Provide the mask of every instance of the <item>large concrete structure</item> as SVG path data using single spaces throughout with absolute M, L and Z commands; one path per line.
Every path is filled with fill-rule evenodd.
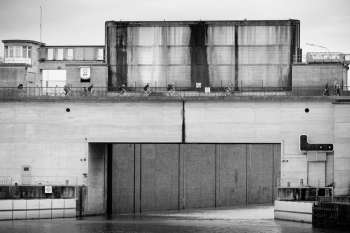
M 38 73 L 34 63 L 13 65 L 14 61 L 0 65 L 0 81 L 3 86 L 16 89 L 0 96 L 0 158 L 6 162 L 0 164 L 1 183 L 8 185 L 74 185 L 87 187 L 84 214 L 133 213 L 155 210 L 229 206 L 257 203 L 272 203 L 276 196 L 277 187 L 296 187 L 308 185 L 314 187 L 334 186 L 335 195 L 350 195 L 350 157 L 347 152 L 350 144 L 350 107 L 346 85 L 347 65 L 343 63 L 313 64 L 301 64 L 298 59 L 300 54 L 299 41 L 299 21 L 295 20 L 280 21 L 149 22 L 106 22 L 106 61 L 98 59 L 102 46 L 54 46 L 38 45 Z M 58 88 L 68 84 L 81 88 L 92 85 L 111 90 L 103 95 L 49 96 L 41 91 L 51 87 L 43 82 L 47 70 L 54 70 L 58 73 L 65 72 L 65 79 Z M 161 88 L 172 82 L 183 91 L 167 97 L 162 91 L 150 96 L 137 93 L 139 87 L 147 83 Z M 314 151 L 301 147 L 300 135 L 306 135 L 309 144 L 332 144 L 332 149 L 322 148 Z M 39 83 L 39 92 L 33 95 L 25 91 L 28 86 L 25 81 L 30 69 L 35 73 L 33 83 Z M 80 72 L 83 67 L 90 67 L 90 82 L 86 83 L 84 77 Z M 204 93 L 197 85 L 213 87 L 214 93 Z M 123 84 L 127 84 L 127 93 L 114 92 Z M 232 85 L 234 90 L 224 92 L 219 87 Z M 330 89 L 327 95 L 321 95 L 327 83 Z M 332 89 L 335 83 L 344 85 L 338 89 Z M 24 84 L 24 92 L 18 88 L 18 84 Z M 4 41 L 6 46 L 10 46 L 10 41 Z
M 299 21 L 295 20 L 280 21 L 227 21 L 147 22 L 118 22 L 112 21 L 106 22 L 106 45 L 107 61 L 109 72 L 109 87 L 116 87 L 124 84 L 142 86 L 147 83 L 159 86 L 165 86 L 169 83 L 175 83 L 180 87 L 193 87 L 199 82 L 203 86 L 220 87 L 227 85 L 244 86 L 291 87 L 291 64 L 296 61 L 300 52 L 299 31 Z

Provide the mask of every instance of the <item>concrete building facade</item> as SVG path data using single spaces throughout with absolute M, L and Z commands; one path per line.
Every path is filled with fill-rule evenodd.
M 230 206 L 261 203 L 272 203 L 276 198 L 278 187 L 334 187 L 335 195 L 350 195 L 350 157 L 348 153 L 350 142 L 350 102 L 346 79 L 347 65 L 339 62 L 323 64 L 301 64 L 299 58 L 301 50 L 299 44 L 299 20 L 279 21 L 151 22 L 106 22 L 106 46 L 48 46 L 41 44 L 31 48 L 32 55 L 36 50 L 38 63 L 20 60 L 17 65 L 7 56 L 14 41 L 5 41 L 5 64 L 0 65 L 0 82 L 5 88 L 14 87 L 21 95 L 3 95 L 0 104 L 0 158 L 5 162 L 0 164 L 1 183 L 5 185 L 65 185 L 84 186 L 88 189 L 84 198 L 84 214 L 125 213 L 137 213 L 156 210 Z M 47 88 L 55 88 L 54 83 L 61 92 L 66 84 L 82 89 L 91 85 L 105 89 L 104 95 L 53 95 Z M 164 87 L 173 82 L 179 91 L 170 96 L 163 90 L 150 95 L 140 94 L 137 88 L 149 83 L 154 87 Z M 33 85 L 38 85 L 38 92 L 33 95 L 29 94 L 28 70 L 33 72 Z M 317 144 L 318 150 L 302 149 L 301 135 L 306 135 L 308 144 Z M 49 79 L 52 70 L 57 76 L 64 75 L 65 79 Z M 330 85 L 328 95 L 323 94 L 326 83 Z M 127 93 L 117 91 L 124 83 Z M 204 93 L 203 87 L 211 87 L 213 91 Z M 19 84 L 24 84 L 24 93 L 17 88 Z M 233 86 L 229 92 L 220 87 Z M 341 84 L 340 89 L 334 88 L 334 83 Z
M 48 46 L 40 42 L 25 40 L 3 40 L 4 46 L 4 62 L 0 67 L 1 85 L 4 87 L 16 87 L 21 84 L 31 93 L 35 95 L 39 94 L 39 90 L 51 95 L 63 93 L 63 87 L 66 85 L 75 88 L 80 88 L 92 85 L 101 88 L 105 89 L 107 85 L 107 70 L 104 61 L 104 46 L 76 46 L 72 45 L 66 46 L 61 45 L 57 46 Z M 81 74 L 83 71 L 88 73 L 84 79 Z

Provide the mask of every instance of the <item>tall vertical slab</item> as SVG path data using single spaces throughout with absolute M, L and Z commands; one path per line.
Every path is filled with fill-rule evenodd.
M 246 177 L 247 179 L 246 170 L 246 150 L 247 146 L 244 144 L 219 144 L 217 152 L 217 164 L 219 165 L 217 169 L 217 174 L 218 178 L 216 184 L 217 182 L 217 206 L 219 207 L 223 206 L 246 205 Z
M 206 43 L 207 33 L 207 24 L 203 22 L 201 22 L 194 24 L 190 25 L 191 34 L 190 35 L 190 45 L 191 67 L 191 84 L 193 88 L 197 83 L 201 83 L 203 87 L 209 86 L 209 71 L 207 57 L 207 47 Z
M 134 144 L 113 144 L 112 151 L 113 155 L 112 180 L 113 181 L 112 188 L 112 207 L 113 213 L 130 213 L 134 212 L 135 177 L 135 171 L 134 167 L 135 155 Z
M 141 186 L 142 193 L 141 194 L 141 211 L 164 210 L 171 210 L 178 209 L 178 200 L 179 196 L 178 191 L 179 183 L 178 179 L 179 163 L 178 153 L 179 146 L 176 144 L 143 144 L 141 154 L 142 152 L 141 159 L 142 168 L 141 177 L 142 181 Z
M 184 179 L 185 185 L 184 189 L 185 197 L 185 208 L 192 208 L 211 207 L 215 207 L 215 145 L 211 144 L 183 144 L 184 162 Z

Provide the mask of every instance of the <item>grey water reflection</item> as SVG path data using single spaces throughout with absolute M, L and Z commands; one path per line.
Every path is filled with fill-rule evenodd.
M 272 219 L 261 219 L 263 220 L 251 219 L 244 220 L 234 219 L 223 220 L 217 219 L 192 219 L 168 217 L 140 216 L 136 217 L 131 216 L 119 217 L 111 219 L 107 219 L 103 217 L 89 217 L 78 220 L 74 219 L 38 220 L 12 221 L 6 221 L 0 222 L 0 233 L 16 233 L 20 232 L 31 233 L 39 233 L 43 232 L 48 233 L 142 233 L 163 233 L 167 232 L 204 233 L 298 233 L 329 233 L 348 232 L 345 230 L 323 229 L 313 228 L 311 224 L 281 221 L 276 221 Z

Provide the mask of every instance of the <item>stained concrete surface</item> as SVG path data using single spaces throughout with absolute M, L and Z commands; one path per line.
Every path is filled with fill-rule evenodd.
M 191 211 L 191 210 L 172 212 L 156 212 L 144 214 L 136 216 L 128 215 L 121 215 L 111 219 L 107 219 L 103 217 L 89 217 L 78 220 L 72 219 L 38 220 L 16 221 L 6 221 L 0 222 L 0 233 L 14 233 L 20 232 L 33 233 L 63 233 L 141 233 L 185 232 L 192 233 L 196 232 L 201 233 L 217 233 L 221 232 L 226 233 L 297 233 L 329 233 L 348 232 L 345 230 L 323 229 L 313 228 L 311 224 L 282 221 L 277 221 L 273 219 L 273 207 L 269 206 L 253 206 L 246 208 L 224 209 L 209 210 L 205 209 Z

